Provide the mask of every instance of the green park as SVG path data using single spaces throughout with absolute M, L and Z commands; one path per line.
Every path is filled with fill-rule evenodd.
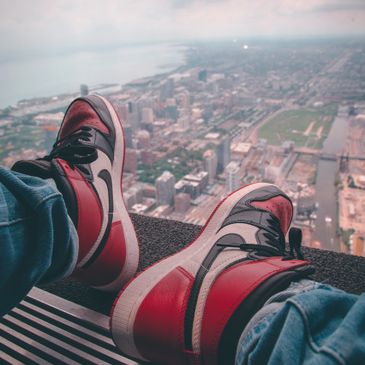
M 285 141 L 289 140 L 295 142 L 297 147 L 305 147 L 315 149 L 321 149 L 324 141 L 328 135 L 337 112 L 337 105 L 329 105 L 318 108 L 289 110 L 284 111 L 276 115 L 261 127 L 258 134 L 259 138 L 263 138 L 267 140 L 270 145 L 280 145 Z

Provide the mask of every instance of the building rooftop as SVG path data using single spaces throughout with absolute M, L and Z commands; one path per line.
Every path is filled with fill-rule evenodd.
M 220 134 L 218 133 L 211 132 L 207 134 L 206 133 L 205 139 L 218 140 L 220 136 Z
M 164 181 L 165 182 L 169 180 L 169 179 L 173 177 L 173 174 L 172 173 L 168 171 L 164 171 L 161 176 L 156 180 L 160 181 Z
M 232 152 L 246 154 L 249 152 L 252 146 L 252 144 L 250 143 L 246 143 L 242 142 L 237 144 L 232 147 Z

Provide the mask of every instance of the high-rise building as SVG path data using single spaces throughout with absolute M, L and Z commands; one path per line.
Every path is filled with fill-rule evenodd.
M 209 183 L 211 184 L 213 183 L 217 173 L 217 158 L 216 153 L 212 150 L 208 150 L 203 154 L 204 164 L 204 168 L 208 173 Z
M 175 211 L 178 213 L 185 213 L 189 208 L 191 199 L 189 194 L 185 193 L 180 193 L 176 195 L 174 201 L 175 207 Z
M 140 153 L 141 160 L 144 165 L 150 166 L 154 163 L 156 159 L 155 158 L 155 154 L 153 150 L 149 149 L 142 149 Z
M 198 182 L 187 181 L 183 179 L 180 179 L 175 185 L 175 189 L 177 194 L 183 193 L 187 193 L 192 199 L 196 199 L 200 194 L 200 190 Z
M 88 85 L 85 84 L 81 84 L 80 87 L 80 95 L 83 96 L 87 96 L 89 94 L 89 90 Z
M 137 141 L 137 145 L 138 149 L 148 149 L 150 145 L 150 138 L 151 140 L 150 134 L 148 131 L 144 130 L 139 130 L 136 137 Z
M 174 93 L 174 82 L 173 78 L 169 77 L 161 86 L 160 91 L 160 99 L 163 101 L 169 98 L 172 98 Z
M 205 69 L 201 70 L 200 70 L 198 74 L 198 80 L 203 82 L 207 82 L 207 70 Z
M 133 149 L 127 148 L 126 147 L 125 158 L 125 165 L 124 167 L 126 172 L 129 172 L 134 174 L 136 173 L 138 164 L 137 151 Z
M 240 167 L 238 163 L 234 161 L 232 161 L 225 167 L 226 181 L 226 188 L 227 192 L 231 192 L 239 188 L 240 186 Z
M 230 150 L 231 146 L 230 135 L 226 135 L 221 138 L 221 139 L 219 144 L 217 148 L 217 163 L 218 163 L 217 167 L 217 171 L 218 173 L 222 173 L 227 165 L 230 163 L 231 156 L 231 152 Z
M 183 179 L 187 182 L 193 182 L 198 183 L 198 186 L 201 194 L 206 187 L 208 183 L 208 173 L 204 171 L 201 171 L 195 174 L 191 174 L 185 175 Z
M 190 93 L 187 91 L 185 91 L 178 95 L 178 101 L 180 108 L 185 109 L 183 110 L 189 111 L 190 109 Z
M 135 109 L 135 107 L 134 103 L 130 101 L 129 103 L 128 101 L 128 112 L 130 113 L 134 113 Z
M 350 253 L 359 256 L 365 256 L 365 239 L 363 235 L 356 233 L 352 235 L 350 241 Z
M 148 124 L 153 123 L 154 119 L 154 116 L 153 109 L 148 107 L 144 107 L 142 110 L 142 123 Z
M 136 112 L 132 113 L 130 113 L 129 116 L 128 120 L 130 124 L 131 125 L 134 132 L 138 131 L 138 130 L 140 127 L 140 123 L 138 117 L 138 113 Z
M 160 177 L 156 179 L 156 197 L 157 205 L 167 205 L 171 206 L 172 205 L 174 201 L 175 191 L 175 178 L 173 174 L 168 171 L 165 171 Z
M 117 111 L 120 118 L 124 123 L 128 122 L 129 117 L 129 113 L 128 109 L 129 109 L 127 104 L 122 104 L 124 105 L 120 105 L 117 107 Z
M 190 118 L 189 114 L 182 114 L 178 119 L 178 121 L 177 122 L 180 129 L 185 131 L 189 129 L 190 125 Z
M 124 124 L 124 131 L 126 147 L 129 148 L 133 148 L 133 133 L 131 125 L 127 124 Z
M 233 96 L 232 92 L 226 92 L 223 97 L 223 101 L 224 105 L 227 109 L 230 113 L 231 112 L 234 104 L 233 101 Z
M 202 171 L 196 174 L 190 174 L 186 175 L 180 180 L 175 184 L 176 193 L 186 193 L 190 195 L 191 199 L 195 199 L 199 197 L 208 184 L 208 172 Z
M 138 113 L 138 109 L 135 103 L 131 102 L 128 102 L 128 117 L 127 121 L 131 126 L 134 132 L 135 132 L 139 129 L 140 125 L 139 115 Z
M 141 184 L 136 184 L 123 193 L 123 197 L 128 209 L 131 209 L 133 205 L 142 203 L 143 195 L 143 185 Z
M 175 98 L 169 98 L 166 100 L 166 104 L 165 102 L 166 107 L 172 106 L 176 106 L 177 105 L 176 100 Z

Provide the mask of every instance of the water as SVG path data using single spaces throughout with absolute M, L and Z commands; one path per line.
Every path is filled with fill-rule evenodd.
M 55 55 L 47 57 L 34 57 L 0 62 L 0 108 L 15 104 L 22 99 L 55 95 L 63 93 L 70 93 L 78 91 L 81 84 L 86 84 L 90 86 L 105 83 L 117 83 L 122 84 L 138 78 L 149 76 L 174 69 L 184 63 L 184 47 L 167 44 L 156 44 L 152 45 L 131 46 L 94 52 L 80 52 L 62 55 Z
M 336 234 L 338 217 L 337 208 L 337 194 L 335 185 L 335 181 L 338 169 L 338 165 L 337 161 L 319 160 L 318 171 L 316 183 L 316 199 L 319 204 L 316 221 L 315 223 L 316 227 L 314 233 L 314 239 L 320 241 L 322 249 L 328 249 L 334 251 L 339 251 L 339 241 Z M 333 124 L 330 132 L 323 146 L 322 153 L 329 154 L 341 154 L 344 146 L 348 129 L 348 122 L 346 116 L 346 112 L 344 108 L 340 108 L 338 115 Z M 326 222 L 326 217 L 330 218 L 332 222 Z
M 316 183 L 317 195 L 316 199 L 319 204 L 319 207 L 317 213 L 317 218 L 315 222 L 314 239 L 321 242 L 321 248 L 333 251 L 339 251 L 339 243 L 336 235 L 337 223 L 336 188 L 334 183 L 338 167 L 337 162 L 335 161 L 320 160 L 318 166 L 318 173 Z M 333 221 L 329 222 L 326 222 L 326 217 L 329 217 Z

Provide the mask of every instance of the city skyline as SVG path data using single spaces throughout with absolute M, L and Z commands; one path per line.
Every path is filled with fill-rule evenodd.
M 268 182 L 276 184 L 292 199 L 294 208 L 294 225 L 303 229 L 303 244 L 336 251 L 365 254 L 365 233 L 363 229 L 365 200 L 365 137 L 364 66 L 365 42 L 343 42 L 305 42 L 299 46 L 293 42 L 267 43 L 248 51 L 238 43 L 208 42 L 186 48 L 186 63 L 170 71 L 137 79 L 124 85 L 106 85 L 93 89 L 84 84 L 79 85 L 80 93 L 97 92 L 108 97 L 125 124 L 126 160 L 123 182 L 126 204 L 130 212 L 202 225 L 212 210 L 221 199 L 239 186 L 255 182 Z M 52 144 L 65 108 L 79 93 L 70 93 L 22 101 L 15 106 L 2 110 L 0 116 L 0 158 L 6 167 L 20 159 L 45 155 Z

